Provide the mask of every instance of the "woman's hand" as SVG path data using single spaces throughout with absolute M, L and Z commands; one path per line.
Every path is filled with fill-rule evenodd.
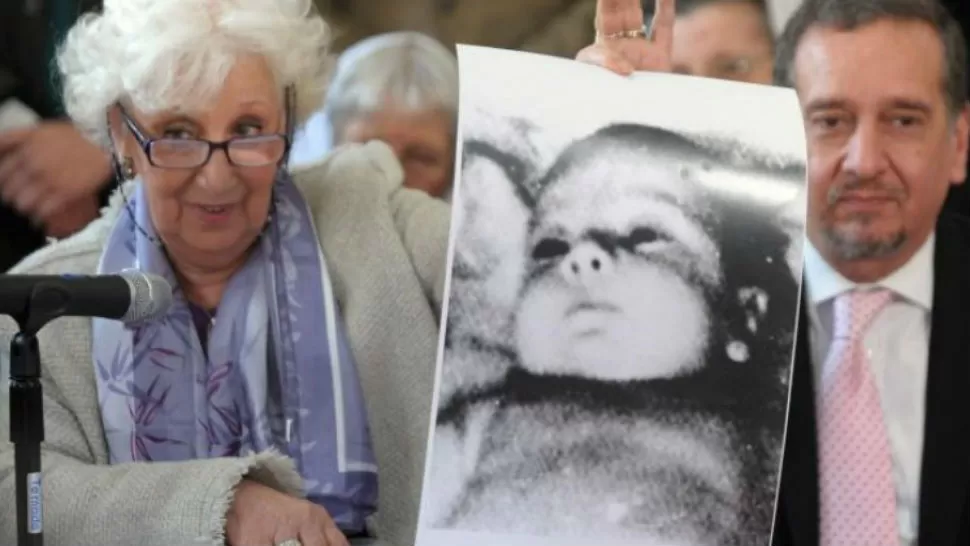
M 640 0 L 597 0 L 596 15 L 596 38 L 594 43 L 580 51 L 576 57 L 578 61 L 600 66 L 621 75 L 628 75 L 636 71 L 670 72 L 671 68 L 671 54 L 673 27 L 676 9 L 675 0 L 656 0 L 654 17 L 647 36 L 622 37 L 622 35 L 640 31 L 644 26 L 643 12 Z
M 299 540 L 302 546 L 350 546 L 346 539 L 323 508 L 308 501 L 290 496 L 258 483 L 244 479 L 237 488 L 227 517 L 226 530 L 228 546 L 265 546 L 281 544 L 289 540 Z

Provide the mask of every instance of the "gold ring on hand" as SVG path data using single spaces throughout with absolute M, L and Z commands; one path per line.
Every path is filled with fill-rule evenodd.
M 652 33 L 645 25 L 638 29 L 634 29 L 605 34 L 597 32 L 597 38 L 600 39 L 610 40 L 627 39 L 643 39 L 652 40 Z

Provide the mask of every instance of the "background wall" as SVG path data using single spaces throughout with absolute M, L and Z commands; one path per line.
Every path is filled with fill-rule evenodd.
M 572 56 L 592 40 L 595 0 L 316 0 L 321 11 L 337 29 L 337 47 L 341 49 L 363 37 L 382 32 L 405 29 L 422 31 L 436 36 L 447 44 L 462 43 L 523 50 L 563 56 Z

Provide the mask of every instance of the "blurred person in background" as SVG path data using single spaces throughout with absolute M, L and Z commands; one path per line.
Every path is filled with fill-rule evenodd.
M 678 14 L 674 27 L 672 56 L 674 72 L 707 77 L 770 85 L 772 80 L 774 49 L 774 38 L 765 0 L 681 0 L 678 4 Z
M 448 199 L 451 193 L 458 106 L 458 70 L 456 56 L 436 40 L 419 32 L 403 31 L 383 34 L 363 40 L 342 53 L 327 97 L 324 114 L 331 127 L 333 146 L 348 142 L 384 141 L 393 148 L 404 169 L 406 186 L 424 191 L 435 197 Z
M 677 4 L 677 16 L 675 20 L 671 56 L 674 72 L 697 76 L 770 85 L 772 81 L 774 38 L 767 6 L 764 0 L 679 0 Z M 654 0 L 643 0 L 645 17 L 648 21 L 653 14 Z
M 45 236 L 64 237 L 78 231 L 97 216 L 99 207 L 104 204 L 113 179 L 107 154 L 86 139 L 64 116 L 52 63 L 56 44 L 80 13 L 100 7 L 101 0 L 3 0 L 0 4 L 0 233 L 0 271 L 5 271 L 26 255 L 45 244 Z

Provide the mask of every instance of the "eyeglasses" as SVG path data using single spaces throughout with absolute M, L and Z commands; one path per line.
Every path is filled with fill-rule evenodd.
M 242 167 L 259 167 L 278 163 L 284 156 L 289 146 L 288 138 L 281 134 L 276 134 L 234 137 L 222 142 L 216 142 L 200 139 L 153 138 L 146 137 L 146 131 L 139 126 L 123 107 L 119 105 L 120 112 L 125 123 L 131 131 L 151 164 L 156 167 L 174 169 L 189 169 L 201 167 L 207 163 L 215 151 L 221 150 L 225 152 L 230 164 Z

